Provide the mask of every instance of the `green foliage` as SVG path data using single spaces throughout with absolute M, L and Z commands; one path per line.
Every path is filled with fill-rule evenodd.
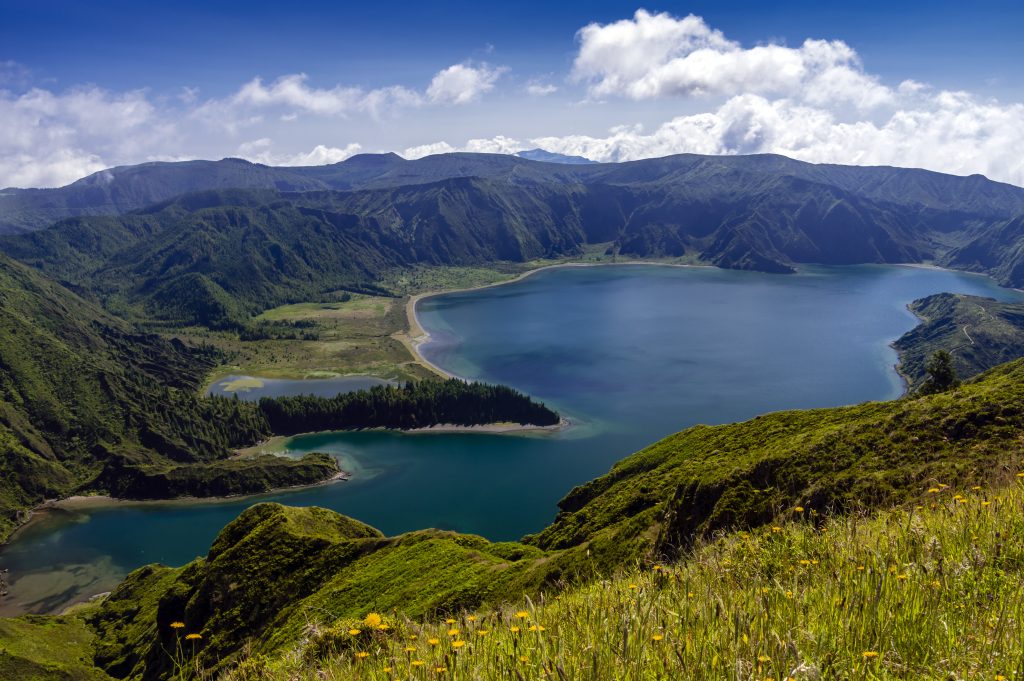
M 260 399 L 259 408 L 273 432 L 280 435 L 322 431 L 373 428 L 407 429 L 428 427 L 440 424 L 473 425 L 510 422 L 543 426 L 558 424 L 558 414 L 510 387 L 454 379 L 442 380 L 427 379 L 416 383 L 408 382 L 402 386 L 376 386 L 369 389 L 341 394 L 332 398 L 302 396 Z
M 959 385 L 960 381 L 953 364 L 952 356 L 946 350 L 936 350 L 931 356 L 925 366 L 927 376 L 919 391 L 925 394 L 943 392 Z

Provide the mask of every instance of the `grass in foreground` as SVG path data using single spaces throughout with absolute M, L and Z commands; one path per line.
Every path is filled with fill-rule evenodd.
M 979 488 L 958 491 L 935 482 L 923 506 L 884 512 L 869 518 L 853 516 L 824 520 L 796 506 L 787 513 L 791 519 L 755 532 L 731 533 L 702 543 L 679 564 L 638 568 L 611 580 L 487 612 L 467 613 L 441 622 L 413 622 L 396 613 L 366 614 L 365 619 L 310 625 L 303 643 L 281 659 L 251 657 L 229 676 L 236 681 L 255 679 L 759 679 L 1012 679 L 1024 676 L 1024 478 L 995 493 Z

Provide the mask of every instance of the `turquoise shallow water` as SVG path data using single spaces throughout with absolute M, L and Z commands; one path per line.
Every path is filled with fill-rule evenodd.
M 809 267 L 795 275 L 774 275 L 701 268 L 620 266 L 545 270 L 512 285 L 429 298 L 419 304 L 420 321 L 433 337 L 423 350 L 428 359 L 461 376 L 509 384 L 555 407 L 574 420 L 573 428 L 554 434 L 531 435 L 355 433 L 295 437 L 289 446 L 295 452 L 332 451 L 355 476 L 348 482 L 294 492 L 223 502 L 154 503 L 52 513 L 25 530 L 0 555 L 0 566 L 10 568 L 11 592 L 0 612 L 51 611 L 82 596 L 110 589 L 130 569 L 152 562 L 180 565 L 205 552 L 220 528 L 257 500 L 324 506 L 352 515 L 390 534 L 430 526 L 481 534 L 495 540 L 514 539 L 541 528 L 555 516 L 557 500 L 575 485 L 604 473 L 614 462 L 665 435 L 693 424 L 732 422 L 777 409 L 831 406 L 899 396 L 904 386 L 892 367 L 897 357 L 888 344 L 917 323 L 904 306 L 913 299 L 942 290 L 1020 300 L 1024 297 L 977 276 L 911 267 Z

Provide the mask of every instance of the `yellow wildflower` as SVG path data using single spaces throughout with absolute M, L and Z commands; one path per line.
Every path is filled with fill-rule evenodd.
M 422 666 L 424 665 L 424 661 L 417 659 L 418 660 L 413 660 L 411 663 L 412 666 L 417 667 Z
M 520 630 L 521 629 L 517 626 L 512 626 L 511 625 L 510 630 L 512 633 L 518 633 Z
M 765 655 L 760 655 L 757 659 L 759 663 L 763 664 L 771 661 L 771 658 Z
M 359 635 L 361 633 L 361 629 L 353 628 L 348 631 L 349 635 L 355 636 Z
M 526 619 L 529 615 L 530 614 L 526 611 L 519 611 L 515 613 L 515 615 L 518 619 Z
M 477 631 L 477 635 L 480 636 L 486 636 L 489 632 L 488 630 L 482 629 Z
M 176 629 L 184 628 L 185 624 L 184 623 L 179 621 L 175 621 L 170 624 L 170 627 Z
M 638 588 L 639 587 L 635 584 L 629 584 L 628 587 L 631 590 L 637 590 Z
M 195 633 L 190 633 L 185 636 L 186 640 L 198 640 L 202 638 L 201 634 Z
M 466 618 L 467 621 L 471 622 L 475 622 L 477 618 L 476 617 L 475 615 L 468 615 Z
M 435 668 L 435 673 L 439 674 L 443 674 L 447 672 L 447 668 L 439 666 Z
M 445 620 L 445 623 L 451 625 L 451 624 L 455 624 L 456 620 L 451 618 L 449 618 Z
M 772 526 L 771 528 L 771 532 L 774 533 L 779 533 L 782 531 L 782 527 L 778 526 Z
M 801 506 L 796 506 L 795 508 L 794 506 L 794 511 L 797 513 L 803 513 L 805 509 Z
M 528 662 L 529 660 L 528 656 L 522 655 L 519 657 L 520 662 Z
M 464 640 L 457 640 L 452 642 L 452 647 L 457 649 L 462 647 L 466 644 Z
M 862 653 L 864 659 L 871 659 L 879 657 L 879 653 L 875 651 L 866 651 Z
M 932 487 L 927 490 L 929 494 L 935 494 L 940 492 L 940 489 L 936 487 Z
M 377 613 L 371 611 L 364 620 L 364 624 L 371 628 L 378 627 L 382 624 L 383 621 L 381 616 Z
M 430 646 L 436 646 L 440 643 L 439 639 L 435 638 L 431 638 L 427 641 Z
M 383 667 L 382 671 L 385 673 L 391 673 L 393 668 L 385 666 L 387 667 Z
M 664 636 L 660 634 L 656 634 L 651 637 L 654 642 L 658 642 L 663 640 Z
M 364 659 L 369 656 L 369 653 L 365 651 L 360 651 L 356 653 L 356 658 L 360 659 Z
M 447 631 L 447 633 L 450 637 L 454 637 L 459 635 L 460 631 L 458 629 L 452 628 Z
M 415 652 L 416 648 L 411 646 L 409 646 L 404 649 L 404 650 L 406 653 L 410 653 Z

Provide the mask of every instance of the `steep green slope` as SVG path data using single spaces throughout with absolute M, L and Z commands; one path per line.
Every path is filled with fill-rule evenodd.
M 228 400 L 200 399 L 194 395 L 203 376 L 217 361 L 212 352 L 141 333 L 25 266 L 0 255 L 0 449 L 4 473 L 0 478 L 0 537 L 6 537 L 27 509 L 44 500 L 78 491 L 114 491 L 118 481 L 168 475 L 180 481 L 195 474 L 205 480 L 218 475 L 234 477 L 239 491 L 245 491 L 245 479 L 254 480 L 250 491 L 265 491 L 267 477 L 279 486 L 328 478 L 337 471 L 336 465 L 319 460 L 260 460 L 261 476 L 253 476 L 255 463 L 244 466 L 223 463 L 234 448 L 249 445 L 266 435 L 266 425 L 256 411 Z
M 207 667 L 226 666 L 239 651 L 272 652 L 300 640 L 310 619 L 330 622 L 398 609 L 412 619 L 496 604 L 558 584 L 585 582 L 636 563 L 678 556 L 717 531 L 768 525 L 800 506 L 809 517 L 823 518 L 836 512 L 880 508 L 930 497 L 929 490 L 949 485 L 965 488 L 1004 480 L 1021 469 L 1024 451 L 1019 435 L 1024 425 L 1024 360 L 991 371 L 949 393 L 834 409 L 776 413 L 733 425 L 689 428 L 623 460 L 609 474 L 573 490 L 560 504 L 562 511 L 549 527 L 519 543 L 492 544 L 481 538 L 429 530 L 388 538 L 329 511 L 259 504 L 223 530 L 206 558 L 179 569 L 148 567 L 136 572 L 105 602 L 93 621 L 105 642 L 97 659 L 111 674 L 150 678 L 167 672 L 168 659 L 161 650 L 177 638 L 171 622 L 180 621 L 203 637 L 195 646 L 199 661 Z
M 935 350 L 946 350 L 952 355 L 959 378 L 968 378 L 995 366 L 1024 356 L 1024 304 L 1004 303 L 988 298 L 946 293 L 941 293 L 914 301 L 909 307 L 923 322 L 892 344 L 900 354 L 900 372 L 910 380 L 912 390 L 919 387 L 925 378 L 925 363 Z
M 12 681 L 110 681 L 111 677 L 93 665 L 93 648 L 95 634 L 79 615 L 52 617 L 27 615 L 19 618 L 0 619 L 0 678 Z

